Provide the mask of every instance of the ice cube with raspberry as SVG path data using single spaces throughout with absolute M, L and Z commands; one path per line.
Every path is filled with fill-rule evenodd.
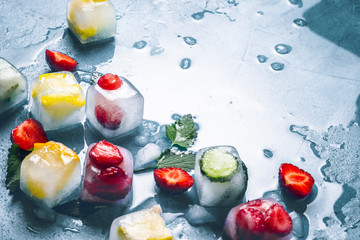
M 282 206 L 273 199 L 269 198 L 263 198 L 246 202 L 231 209 L 226 218 L 224 229 L 225 234 L 232 240 L 251 240 L 255 239 L 260 240 L 286 240 L 290 239 L 292 231 L 292 221 L 290 216 Z
M 82 201 L 109 204 L 116 204 L 127 205 L 130 199 L 133 174 L 133 158 L 131 152 L 126 149 L 103 140 L 95 144 L 90 144 L 86 160 L 85 172 L 81 197 Z
M 92 128 L 106 138 L 118 138 L 132 133 L 142 122 L 143 116 L 144 99 L 140 92 L 126 79 L 109 73 L 104 75 L 99 79 L 97 84 L 90 87 L 87 92 L 86 117 Z

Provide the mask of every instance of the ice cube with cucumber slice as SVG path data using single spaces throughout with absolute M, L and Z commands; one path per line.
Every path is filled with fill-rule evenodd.
M 204 148 L 199 150 L 196 156 L 195 175 L 195 180 L 196 188 L 200 204 L 203 206 L 215 207 L 216 206 L 232 206 L 240 203 L 246 192 L 248 178 L 246 165 L 242 161 L 236 149 L 231 146 L 214 146 L 212 147 Z
M 0 58 L 0 117 L 6 112 L 10 110 L 14 109 L 22 103 L 27 99 L 27 80 L 13 65 L 3 58 Z

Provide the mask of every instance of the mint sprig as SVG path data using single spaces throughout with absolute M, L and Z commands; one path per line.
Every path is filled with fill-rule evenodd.
M 21 164 L 23 160 L 29 153 L 29 151 L 26 151 L 19 148 L 17 144 L 13 144 L 9 149 L 7 164 L 7 172 L 5 184 L 6 184 L 6 188 L 10 190 L 10 194 L 13 194 L 18 187 L 19 186 L 20 178 L 20 170 Z
M 197 130 L 196 130 L 192 115 L 188 114 L 183 116 L 173 124 L 166 126 L 166 136 L 170 139 L 172 143 L 170 147 L 170 148 L 174 146 L 175 145 L 180 146 L 178 147 L 188 148 L 193 145 L 197 137 Z

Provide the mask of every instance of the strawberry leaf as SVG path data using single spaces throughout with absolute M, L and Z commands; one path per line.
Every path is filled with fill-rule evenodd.
M 25 151 L 19 148 L 17 144 L 12 144 L 8 151 L 7 172 L 6 179 L 5 184 L 6 182 L 6 188 L 10 190 L 10 194 L 13 194 L 18 187 L 19 186 L 20 178 L 20 169 L 21 163 L 25 157 L 25 156 L 29 154 L 29 151 Z
M 197 131 L 194 124 L 193 118 L 191 114 L 188 114 L 183 116 L 173 124 L 166 126 L 166 136 L 171 140 L 172 144 L 170 148 L 175 145 L 180 146 L 178 147 L 189 148 L 194 143 L 197 137 Z

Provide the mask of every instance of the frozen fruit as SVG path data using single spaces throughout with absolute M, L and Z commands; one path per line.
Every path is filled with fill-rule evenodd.
M 236 149 L 231 146 L 214 146 L 201 149 L 196 153 L 195 174 L 195 181 L 197 194 L 199 198 L 200 205 L 209 207 L 216 206 L 235 206 L 244 197 L 247 187 L 248 176 L 247 175 L 247 169 L 245 165 L 242 161 Z
M 21 164 L 20 175 L 20 187 L 23 192 L 36 202 L 50 208 L 67 201 L 72 200 L 73 194 L 80 184 L 81 178 L 81 171 L 80 160 L 76 153 L 69 148 L 60 143 L 51 141 L 44 143 L 34 143 L 34 150 L 27 156 L 25 158 Z
M 165 223 L 160 214 L 162 211 L 160 205 L 155 205 L 154 207 L 124 215 L 117 218 L 113 221 L 110 229 L 110 233 L 109 240 L 172 240 L 173 238 L 170 230 L 166 228 Z
M 69 71 L 71 72 L 75 70 L 77 66 L 77 62 L 72 58 L 63 53 L 51 50 L 46 50 L 46 54 L 45 52 L 46 57 L 46 61 L 53 72 L 54 71 Z
M 115 90 L 121 87 L 122 83 L 122 81 L 119 77 L 118 75 L 114 75 L 110 73 L 108 73 L 104 75 L 98 80 L 98 84 L 102 89 L 109 90 Z
M 104 140 L 95 144 L 91 144 L 87 154 L 85 171 L 82 191 L 81 194 L 81 198 L 83 201 L 107 204 L 115 204 L 125 206 L 129 203 L 131 195 L 131 190 L 133 174 L 133 158 L 131 152 L 124 148 L 112 144 Z
M 89 153 L 89 157 L 91 161 L 99 167 L 101 168 L 105 168 L 113 166 L 118 165 L 123 161 L 123 157 L 120 152 L 118 148 L 112 144 L 104 140 L 102 140 L 94 145 L 91 149 Z
M 307 172 L 299 168 L 298 167 L 288 163 L 282 163 L 279 169 L 279 180 L 282 187 L 283 187 L 289 192 L 295 196 L 299 198 L 303 198 L 310 194 L 311 191 L 314 183 L 314 180 L 312 176 Z
M 29 150 L 34 147 L 34 143 L 44 143 L 48 141 L 48 139 L 46 134 L 43 128 L 41 123 L 34 119 L 27 119 L 22 123 L 11 131 L 11 138 L 12 142 L 18 145 L 21 149 L 25 150 Z
M 286 240 L 290 239 L 292 230 L 292 221 L 289 215 L 281 205 L 272 199 L 265 198 L 263 199 L 258 199 L 247 202 L 237 206 L 231 209 L 226 219 L 224 229 L 227 236 L 232 240 L 251 240 L 255 239 L 260 240 Z
M 107 129 L 115 130 L 119 128 L 122 121 L 123 116 L 123 112 L 122 111 L 118 106 L 109 104 L 104 104 L 102 105 L 100 104 L 95 106 L 95 116 L 97 120 L 101 125 L 103 127 Z
M 194 180 L 192 176 L 182 169 L 178 168 L 170 167 L 167 168 L 162 168 L 154 170 L 154 176 L 156 184 L 160 189 L 168 193 L 175 194 L 179 194 L 184 192 L 194 185 Z

